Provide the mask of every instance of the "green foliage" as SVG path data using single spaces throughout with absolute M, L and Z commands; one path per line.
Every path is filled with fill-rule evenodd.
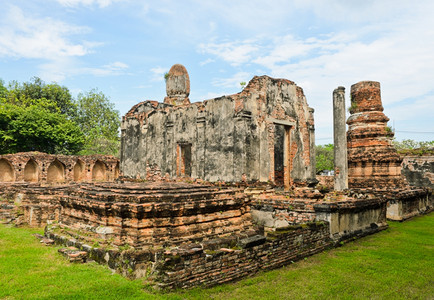
M 117 155 L 120 144 L 118 132 L 120 124 L 120 119 L 119 112 L 114 109 L 114 104 L 110 102 L 108 98 L 101 92 L 99 92 L 96 88 L 86 93 L 79 94 L 77 100 L 77 116 L 76 121 L 85 136 L 85 144 L 81 154 L 108 154 Z
M 355 111 L 358 107 L 357 103 L 353 101 L 351 101 L 351 105 L 348 109 L 349 112 L 351 113 L 355 112 Z
M 75 154 L 108 154 L 117 155 L 119 146 L 118 130 L 120 123 L 119 113 L 115 110 L 113 105 L 103 93 L 95 90 L 79 95 L 77 101 L 73 99 L 68 89 L 55 83 L 47 84 L 37 77 L 33 77 L 30 82 L 20 83 L 12 80 L 6 88 L 4 82 L 0 79 L 0 154 L 27 151 L 38 151 L 50 153 Z
M 317 145 L 315 149 L 316 151 L 316 170 L 317 174 L 325 170 L 333 170 L 334 168 L 334 148 L 333 144 L 327 144 L 325 145 Z
M 403 155 L 430 155 L 434 154 L 434 141 L 416 141 L 409 139 L 404 139 L 406 140 L 398 141 L 394 140 L 393 143 L 398 152 L 399 153 Z
M 167 71 L 164 75 L 165 82 L 166 81 L 167 81 L 170 75 Z
M 2 99 L 6 99 L 7 95 L 8 95 L 8 91 L 4 84 L 4 82 L 1 78 L 0 80 L 0 100 Z
M 51 111 L 42 105 L 19 106 L 5 103 L 7 104 L 0 104 L 0 154 L 13 153 L 23 151 L 38 151 L 50 153 L 74 154 L 81 150 L 84 142 L 84 137 L 80 129 L 75 122 L 68 120 L 65 115 Z
M 68 89 L 55 83 L 47 84 L 38 77 L 33 77 L 30 82 L 26 82 L 21 84 L 15 81 L 10 82 L 8 87 L 6 96 L 4 97 L 3 102 L 14 104 L 20 106 L 28 106 L 36 104 L 40 105 L 45 104 L 51 112 L 59 112 L 65 115 L 69 118 L 73 118 L 76 113 L 76 107 L 73 99 Z
M 246 85 L 246 82 L 242 81 L 244 82 L 240 82 L 241 89 L 244 89 Z

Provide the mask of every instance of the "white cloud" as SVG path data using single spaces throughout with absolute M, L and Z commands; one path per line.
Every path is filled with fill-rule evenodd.
M 332 90 L 341 85 L 346 87 L 347 103 L 349 103 L 350 85 L 363 80 L 371 80 L 380 81 L 382 88 L 382 97 L 385 113 L 392 120 L 415 120 L 423 116 L 426 120 L 430 120 L 428 126 L 434 127 L 434 119 L 428 118 L 427 114 L 432 114 L 432 76 L 434 68 L 434 20 L 428 11 L 434 11 L 434 2 L 423 2 L 370 1 L 364 4 L 359 1 L 297 1 L 293 4 L 300 9 L 313 10 L 319 19 L 334 24 L 333 31 L 320 35 L 312 33 L 309 37 L 309 32 L 280 35 L 265 36 L 236 41 L 212 39 L 208 42 L 200 45 L 198 51 L 209 55 L 208 59 L 218 58 L 236 67 L 233 76 L 227 79 L 215 79 L 213 85 L 233 88 L 250 77 L 242 80 L 240 74 L 249 75 L 248 71 L 258 67 L 267 69 L 266 73 L 274 77 L 283 77 L 294 81 L 304 89 L 309 105 L 316 109 L 315 115 L 318 137 L 332 137 Z
M 0 57 L 12 57 L 18 59 L 22 58 L 27 59 L 38 59 L 43 61 L 39 64 L 39 76 L 45 80 L 58 82 L 63 80 L 68 76 L 83 74 L 91 74 L 97 76 L 104 76 L 126 74 L 125 71 L 130 67 L 126 64 L 118 61 L 107 64 L 100 67 L 85 67 L 77 58 L 82 57 L 91 53 L 93 48 L 101 45 L 101 43 L 84 41 L 74 42 L 69 36 L 88 33 L 90 29 L 86 27 L 70 25 L 61 21 L 50 18 L 36 18 L 24 13 L 20 8 L 11 5 L 0 24 Z
M 127 64 L 120 62 L 117 61 L 106 65 L 104 67 L 109 70 L 116 71 L 127 69 L 129 66 Z
M 79 63 L 72 59 L 64 59 L 60 58 L 62 59 L 57 59 L 44 64 L 40 65 L 40 72 L 38 75 L 43 79 L 47 81 L 54 81 L 58 82 L 64 80 L 68 76 L 73 76 L 83 74 L 90 74 L 96 76 L 105 76 L 124 75 L 129 74 L 125 71 L 130 67 L 126 64 L 121 62 L 115 62 L 104 65 L 100 67 L 85 67 L 79 66 Z
M 112 4 L 112 3 L 124 1 L 125 0 L 57 0 L 57 2 L 64 6 L 71 7 L 75 7 L 81 5 L 88 6 L 97 5 L 101 8 L 104 8 Z
M 51 60 L 62 57 L 82 56 L 90 52 L 90 48 L 84 43 L 70 41 L 67 36 L 87 32 L 88 28 L 80 26 L 75 26 L 56 20 L 49 18 L 40 18 L 42 19 L 33 18 L 29 15 L 25 15 L 21 9 L 15 6 L 10 6 L 10 8 L 5 10 L 4 14 L 0 23 L 0 56 L 6 56 L 20 58 L 39 58 Z
M 106 64 L 99 68 L 80 68 L 75 71 L 75 72 L 80 73 L 89 73 L 98 76 L 105 76 L 116 75 L 125 74 L 125 70 L 129 68 L 130 67 L 126 64 L 121 62 L 112 62 L 114 63 Z
M 229 62 L 231 65 L 236 66 L 250 61 L 253 54 L 259 50 L 258 46 L 257 46 L 253 40 L 247 40 L 240 42 L 229 42 L 217 43 L 213 42 L 199 45 L 199 51 L 202 53 L 211 54 L 216 56 L 225 61 Z
M 237 88 L 241 89 L 240 82 L 247 82 L 252 78 L 252 74 L 250 73 L 241 71 L 233 75 L 232 77 L 228 78 L 217 78 L 212 81 L 213 86 L 228 88 Z
M 200 62 L 200 66 L 203 66 L 210 63 L 215 62 L 215 60 L 210 58 L 209 58 L 204 61 Z
M 150 68 L 151 74 L 151 80 L 154 81 L 163 81 L 164 79 L 164 74 L 169 71 L 169 68 L 160 67 Z

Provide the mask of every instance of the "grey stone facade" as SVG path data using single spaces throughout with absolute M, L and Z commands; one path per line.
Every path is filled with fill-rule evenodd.
M 267 76 L 253 78 L 241 93 L 190 104 L 179 99 L 174 104 L 145 101 L 134 106 L 122 119 L 121 169 L 125 177 L 145 178 L 149 170 L 158 170 L 162 176 L 167 175 L 172 178 L 181 177 L 197 178 L 212 182 L 221 181 L 229 182 L 256 181 L 273 183 L 279 186 L 289 187 L 294 184 L 309 184 L 315 182 L 314 128 L 313 111 L 308 105 L 302 89 L 292 82 L 284 79 L 274 79 Z

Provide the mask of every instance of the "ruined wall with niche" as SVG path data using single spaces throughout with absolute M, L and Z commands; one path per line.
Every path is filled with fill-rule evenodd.
M 198 178 L 212 182 L 221 181 L 233 182 L 248 181 L 270 182 L 287 187 L 294 184 L 307 184 L 315 182 L 314 139 L 314 130 L 313 109 L 309 108 L 302 89 L 292 82 L 284 79 L 274 79 L 267 76 L 253 78 L 242 92 L 232 95 L 194 103 L 179 98 L 180 94 L 188 98 L 189 87 L 183 94 L 178 91 L 174 95 L 168 94 L 163 104 L 153 101 L 145 101 L 136 105 L 123 117 L 122 124 L 121 169 L 125 176 L 137 178 L 146 178 L 147 167 L 154 166 L 172 178 L 181 177 Z M 176 77 L 189 77 L 185 70 L 185 74 L 168 74 L 167 92 L 186 87 L 186 79 L 176 81 L 184 84 L 170 87 Z
M 54 155 L 38 152 L 25 152 L 21 153 L 0 155 L 0 182 L 26 182 L 37 183 L 37 182 L 52 183 L 79 182 L 84 181 L 114 181 L 119 175 L 119 161 L 116 157 L 105 155 L 73 156 L 75 155 Z

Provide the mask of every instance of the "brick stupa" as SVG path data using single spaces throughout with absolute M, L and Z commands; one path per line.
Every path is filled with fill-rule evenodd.
M 389 119 L 383 112 L 380 90 L 380 83 L 373 81 L 362 81 L 351 86 L 351 99 L 350 116 L 347 121 L 349 127 L 347 132 L 349 184 L 349 188 L 376 188 L 399 187 L 404 186 L 404 181 L 401 175 L 401 165 L 402 159 L 393 146 L 392 141 L 394 134 L 391 129 L 386 125 Z
M 164 100 L 164 103 L 168 104 L 177 105 L 187 105 L 191 103 L 188 97 L 190 93 L 190 81 L 188 73 L 186 69 L 182 64 L 176 64 L 171 67 L 165 78 L 166 80 L 166 91 L 167 95 Z

